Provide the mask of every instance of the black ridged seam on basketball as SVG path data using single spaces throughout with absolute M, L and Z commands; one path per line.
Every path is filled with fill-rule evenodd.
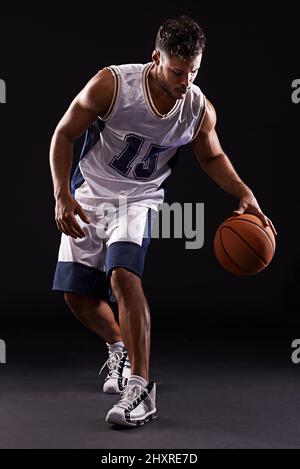
M 260 255 L 239 233 L 236 232 L 234 228 L 228 226 L 224 226 L 221 231 L 222 233 L 222 230 L 227 229 L 233 232 L 241 240 L 249 247 L 263 263 L 266 267 L 268 264 Z
M 223 243 L 223 242 L 222 238 L 221 233 L 222 230 L 220 228 L 219 233 L 220 239 L 222 247 L 224 251 L 224 252 L 234 265 L 243 271 L 248 273 L 250 274 L 254 274 L 257 272 L 250 271 L 246 269 L 245 268 L 240 266 L 237 262 L 234 261 L 228 253 Z
M 273 249 L 273 253 L 275 253 L 275 247 L 273 243 L 272 239 L 269 235 L 266 230 L 257 223 L 253 221 L 249 220 L 245 218 L 239 218 L 235 219 L 234 217 L 227 220 L 222 223 L 221 228 L 226 226 L 226 223 L 230 221 L 242 221 L 250 223 L 255 225 L 267 236 L 271 243 Z

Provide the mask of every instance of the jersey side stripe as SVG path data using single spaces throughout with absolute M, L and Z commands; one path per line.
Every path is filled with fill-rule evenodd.
M 99 140 L 101 132 L 106 124 L 98 119 L 86 130 L 84 143 L 82 149 L 79 161 L 81 161 L 97 143 Z M 80 169 L 79 163 L 78 163 L 71 180 L 71 192 L 74 197 L 76 191 L 85 181 L 83 175 Z

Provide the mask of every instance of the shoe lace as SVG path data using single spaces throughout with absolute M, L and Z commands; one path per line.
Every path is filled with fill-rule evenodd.
M 121 396 L 120 400 L 117 405 L 122 408 L 126 409 L 132 405 L 140 396 L 142 392 L 142 391 L 146 393 L 150 400 L 152 404 L 153 405 L 154 405 L 153 401 L 147 389 L 137 384 L 127 384 L 127 385 L 121 393 L 120 396 Z
M 124 352 L 113 352 L 109 351 L 109 357 L 104 364 L 101 369 L 99 373 L 100 376 L 102 372 L 105 367 L 106 366 L 107 366 L 109 371 L 108 372 L 109 377 L 114 378 L 119 378 L 120 374 L 119 369 L 121 365 L 121 361 L 124 355 L 125 355 Z

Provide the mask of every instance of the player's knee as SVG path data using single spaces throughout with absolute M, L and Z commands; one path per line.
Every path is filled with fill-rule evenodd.
M 124 268 L 120 267 L 113 269 L 112 273 L 111 274 L 111 280 L 112 286 L 116 288 L 121 289 L 126 286 L 129 282 L 130 278 L 133 274 Z
M 114 292 L 118 294 L 129 293 L 133 289 L 141 285 L 141 281 L 139 277 L 135 274 L 122 267 L 118 267 L 113 270 L 111 274 L 111 285 Z
M 78 299 L 75 293 L 69 292 L 64 292 L 64 299 L 66 303 L 73 312 L 75 312 L 79 305 Z
M 73 292 L 64 292 L 64 297 L 65 301 L 74 314 L 81 316 L 88 316 L 101 308 L 102 302 L 104 306 L 104 301 L 98 298 Z
M 64 292 L 64 298 L 66 303 L 74 314 L 78 316 L 87 315 L 89 311 L 93 309 L 94 304 L 93 306 L 94 301 L 79 294 L 71 292 Z

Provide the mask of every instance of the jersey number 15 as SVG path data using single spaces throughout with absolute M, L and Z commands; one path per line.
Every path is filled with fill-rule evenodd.
M 150 144 L 150 145 L 143 159 L 140 163 L 134 164 L 134 160 L 139 156 L 142 147 L 145 141 L 142 137 L 132 134 L 125 135 L 126 148 L 117 156 L 116 155 L 108 165 L 124 176 L 127 177 L 131 170 L 135 178 L 141 180 L 147 180 L 154 174 L 157 168 L 157 162 L 159 154 L 169 148 L 169 147 Z

